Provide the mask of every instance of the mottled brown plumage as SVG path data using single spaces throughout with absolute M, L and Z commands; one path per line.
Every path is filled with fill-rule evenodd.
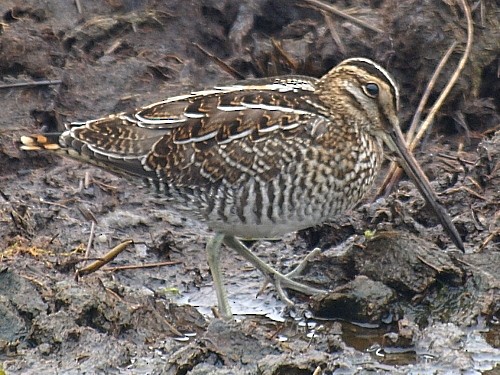
M 218 248 L 223 241 L 235 248 L 262 271 L 287 287 L 306 292 L 317 292 L 291 280 L 262 264 L 238 244 L 234 237 L 247 238 L 279 237 L 286 233 L 320 224 L 347 210 L 359 201 L 372 184 L 381 164 L 384 143 L 399 157 L 402 165 L 434 208 L 439 218 L 457 246 L 463 247 L 455 228 L 444 211 L 436 202 L 436 197 L 413 157 L 407 152 L 398 124 L 398 92 L 395 84 L 386 71 L 368 59 L 356 58 L 344 61 L 320 79 L 298 76 L 251 80 L 167 99 L 128 113 L 123 113 L 81 123 L 71 123 L 65 132 L 57 136 L 58 151 L 78 159 L 123 174 L 132 174 L 147 181 L 189 215 L 204 222 L 219 234 L 208 248 L 212 275 L 218 274 Z M 55 148 L 54 138 L 23 137 L 24 149 Z M 224 316 L 231 315 L 223 289 L 218 290 L 219 304 Z

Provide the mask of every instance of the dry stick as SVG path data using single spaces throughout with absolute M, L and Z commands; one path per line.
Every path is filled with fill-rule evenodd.
M 6 89 L 22 87 L 31 87 L 42 86 L 53 85 L 57 85 L 62 83 L 62 80 L 44 80 L 40 81 L 35 81 L 25 82 L 6 84 L 0 85 L 0 89 Z
M 306 0 L 306 2 L 320 9 L 331 13 L 346 19 L 357 25 L 368 29 L 378 33 L 384 33 L 384 31 L 366 22 L 348 14 L 342 11 L 331 5 L 322 2 L 318 0 Z
M 322 11 L 323 16 L 325 20 L 327 26 L 334 41 L 337 45 L 342 55 L 346 55 L 346 49 L 342 41 L 340 36 L 336 30 L 334 23 L 331 16 L 326 12 Z
M 75 5 L 76 3 L 77 10 L 79 14 L 82 14 L 82 7 L 80 1 L 81 0 L 75 0 Z
M 194 43 L 192 44 L 196 47 L 203 53 L 207 56 L 212 59 L 225 71 L 233 76 L 237 79 L 244 79 L 245 77 L 226 63 L 216 56 L 205 49 L 200 45 L 198 43 Z
M 75 273 L 75 279 L 79 279 L 81 276 L 86 275 L 92 273 L 96 271 L 106 264 L 113 260 L 117 256 L 129 245 L 133 243 L 133 240 L 125 240 L 111 250 L 101 258 L 94 262 L 89 265 L 77 270 Z
M 462 191 L 464 191 L 473 196 L 477 198 L 486 202 L 488 199 L 484 196 L 481 195 L 468 187 L 464 186 L 459 186 L 461 187 L 447 189 L 446 192 L 446 193 L 451 194 Z
M 436 83 L 438 77 L 448 61 L 458 42 L 454 41 L 440 61 L 427 85 L 424 93 L 422 96 L 416 111 L 414 115 L 409 129 L 406 135 L 406 141 L 408 145 L 412 140 L 416 129 L 420 121 L 422 113 L 433 89 Z M 386 192 L 390 192 L 394 186 L 401 177 L 403 172 L 402 168 L 395 162 L 393 161 L 390 166 L 385 178 L 378 191 L 377 196 L 383 195 Z M 409 152 L 413 152 L 413 148 L 409 148 Z
M 171 332 L 179 337 L 187 337 L 178 330 L 164 317 L 163 316 L 163 321 L 166 326 L 171 330 Z
M 113 43 L 112 44 L 109 48 L 104 51 L 104 54 L 107 55 L 111 54 L 112 53 L 118 48 L 119 48 L 122 43 L 122 41 L 120 38 Z
M 470 176 L 467 176 L 466 180 L 470 181 L 472 185 L 474 185 L 478 191 L 479 191 L 483 190 L 481 186 L 475 179 Z
M 413 150 L 421 139 L 434 119 L 434 118 L 449 94 L 459 77 L 464 68 L 470 54 L 472 48 L 473 36 L 473 23 L 470 8 L 465 0 L 461 0 L 467 20 L 467 41 L 466 48 L 462 57 L 449 82 L 437 100 L 431 108 L 430 112 L 422 124 L 414 140 L 411 142 L 410 146 Z
M 86 249 L 84 254 L 85 258 L 87 258 L 89 257 L 92 246 L 93 241 L 95 236 L 95 232 L 96 222 L 92 220 L 91 222 L 91 226 L 90 233 Z
M 69 207 L 63 204 L 58 203 L 54 202 L 45 201 L 43 198 L 39 198 L 39 202 L 43 204 L 45 204 L 62 208 L 67 209 L 69 209 Z
M 432 264 L 425 260 L 422 256 L 418 255 L 417 254 L 417 259 L 424 264 L 438 273 L 442 273 L 442 269 Z
M 406 137 L 407 141 L 411 141 L 420 121 L 422 114 L 428 99 L 437 81 L 437 79 L 443 69 L 447 63 L 457 44 L 455 40 L 442 58 L 435 70 L 428 84 L 415 113 Z
M 163 262 L 156 262 L 137 265 L 126 265 L 122 266 L 106 267 L 101 269 L 104 271 L 113 272 L 117 271 L 128 270 L 142 269 L 151 268 L 155 268 L 173 265 L 179 264 L 183 263 L 180 261 L 167 261 Z
M 473 165 L 476 163 L 473 161 L 464 159 L 456 156 L 452 156 L 448 154 L 444 153 L 437 153 L 437 156 L 442 157 L 440 158 L 454 161 L 458 160 L 461 164 Z
M 494 231 L 495 232 L 490 233 L 487 237 L 481 244 L 479 247 L 478 251 L 482 251 L 488 244 L 488 243 L 492 241 L 494 237 L 500 234 L 500 228 L 499 228 Z
M 290 58 L 283 48 L 280 43 L 273 38 L 271 38 L 271 43 L 274 49 L 279 55 L 279 57 L 282 57 L 285 61 L 285 62 L 293 71 L 297 71 L 298 68 L 297 63 Z
M 461 1 L 467 21 L 467 41 L 465 51 L 460 60 L 458 65 L 444 89 L 432 107 L 428 115 L 421 125 L 419 130 L 414 138 L 408 145 L 410 152 L 415 149 L 416 146 L 420 141 L 435 117 L 457 80 L 464 68 L 470 54 L 472 48 L 473 36 L 473 23 L 470 8 L 466 2 L 466 0 L 461 0 Z M 392 176 L 385 179 L 384 183 L 389 180 L 393 180 Z M 378 192 L 382 191 L 382 189 Z

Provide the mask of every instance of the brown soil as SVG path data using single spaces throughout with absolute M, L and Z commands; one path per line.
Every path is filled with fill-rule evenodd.
M 291 294 L 297 308 L 287 310 L 271 288 L 254 298 L 262 283 L 261 275 L 229 251 L 223 265 L 227 287 L 238 321 L 229 323 L 214 318 L 210 309 L 216 301 L 204 251 L 208 230 L 159 204 L 147 189 L 108 173 L 45 153 L 27 153 L 19 150 L 20 135 L 63 128 L 63 122 L 92 118 L 141 106 L 189 89 L 206 87 L 240 77 L 257 77 L 293 73 L 320 76 L 345 57 L 368 56 L 389 69 L 400 85 L 402 97 L 401 123 L 406 127 L 438 62 L 454 40 L 459 43 L 429 100 L 433 103 L 462 55 L 466 32 L 463 11 L 451 1 L 361 1 L 352 9 L 350 1 L 336 1 L 334 5 L 384 31 L 380 33 L 306 5 L 304 1 L 258 0 L 245 3 L 227 0 L 105 0 L 81 0 L 82 13 L 72 1 L 7 0 L 0 3 L 0 85 L 45 80 L 60 81 L 33 87 L 0 87 L 0 317 L 0 374 L 80 373 L 231 374 L 302 374 L 344 372 L 414 373 L 465 370 L 489 371 L 500 363 L 500 81 L 497 74 L 500 55 L 500 21 L 495 1 L 481 1 L 474 11 L 475 30 L 473 51 L 465 69 L 416 155 L 466 243 L 465 255 L 456 250 L 411 183 L 404 179 L 387 198 L 368 197 L 357 209 L 334 222 L 287 236 L 283 241 L 253 243 L 255 253 L 282 271 L 290 270 L 315 246 L 323 251 L 304 272 L 303 280 L 335 291 L 326 297 L 311 299 Z M 111 266 L 173 261 L 169 266 L 121 271 L 102 270 L 74 281 L 75 270 L 81 266 L 92 226 L 96 233 L 89 256 L 97 258 L 128 237 L 136 242 L 118 257 Z M 364 236 L 366 230 L 376 230 L 375 236 Z

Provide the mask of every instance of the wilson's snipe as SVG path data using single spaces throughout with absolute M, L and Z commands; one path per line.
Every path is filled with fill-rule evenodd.
M 37 135 L 22 138 L 24 150 L 49 149 L 121 174 L 130 174 L 144 179 L 174 201 L 179 208 L 208 225 L 216 234 L 207 246 L 209 264 L 216 288 L 220 312 L 225 318 L 232 315 L 222 283 L 219 265 L 220 246 L 224 243 L 245 257 L 275 283 L 279 290 L 284 287 L 310 294 L 320 292 L 277 272 L 259 259 L 236 238 L 274 238 L 290 232 L 320 224 L 347 210 L 358 202 L 372 185 L 383 156 L 383 143 L 395 156 L 433 209 L 456 246 L 464 249 L 459 235 L 444 209 L 439 205 L 427 179 L 407 149 L 398 124 L 398 90 L 393 80 L 383 68 L 366 58 L 352 58 L 342 62 L 320 79 L 300 76 L 281 77 L 246 81 L 180 96 L 172 97 L 129 113 L 122 113 L 86 122 L 69 124 L 63 134 Z

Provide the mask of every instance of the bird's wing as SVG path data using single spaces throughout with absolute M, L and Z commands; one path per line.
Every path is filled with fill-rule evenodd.
M 292 151 L 287 145 L 299 145 L 298 138 L 309 143 L 315 132 L 311 129 L 327 119 L 320 114 L 323 110 L 314 92 L 316 79 L 308 77 L 297 76 L 259 80 L 251 80 L 167 99 L 141 108 L 133 112 L 122 113 L 84 122 L 67 124 L 67 130 L 58 137 L 61 151 L 74 158 L 120 173 L 130 174 L 166 182 L 174 182 L 178 185 L 196 185 L 224 178 L 229 182 L 236 183 L 240 175 L 246 173 L 270 180 L 277 174 L 285 161 L 294 155 L 282 155 Z M 57 148 L 48 141 L 40 145 L 39 139 L 35 137 L 24 137 L 24 149 L 45 148 Z M 284 162 L 275 162 L 282 157 Z

